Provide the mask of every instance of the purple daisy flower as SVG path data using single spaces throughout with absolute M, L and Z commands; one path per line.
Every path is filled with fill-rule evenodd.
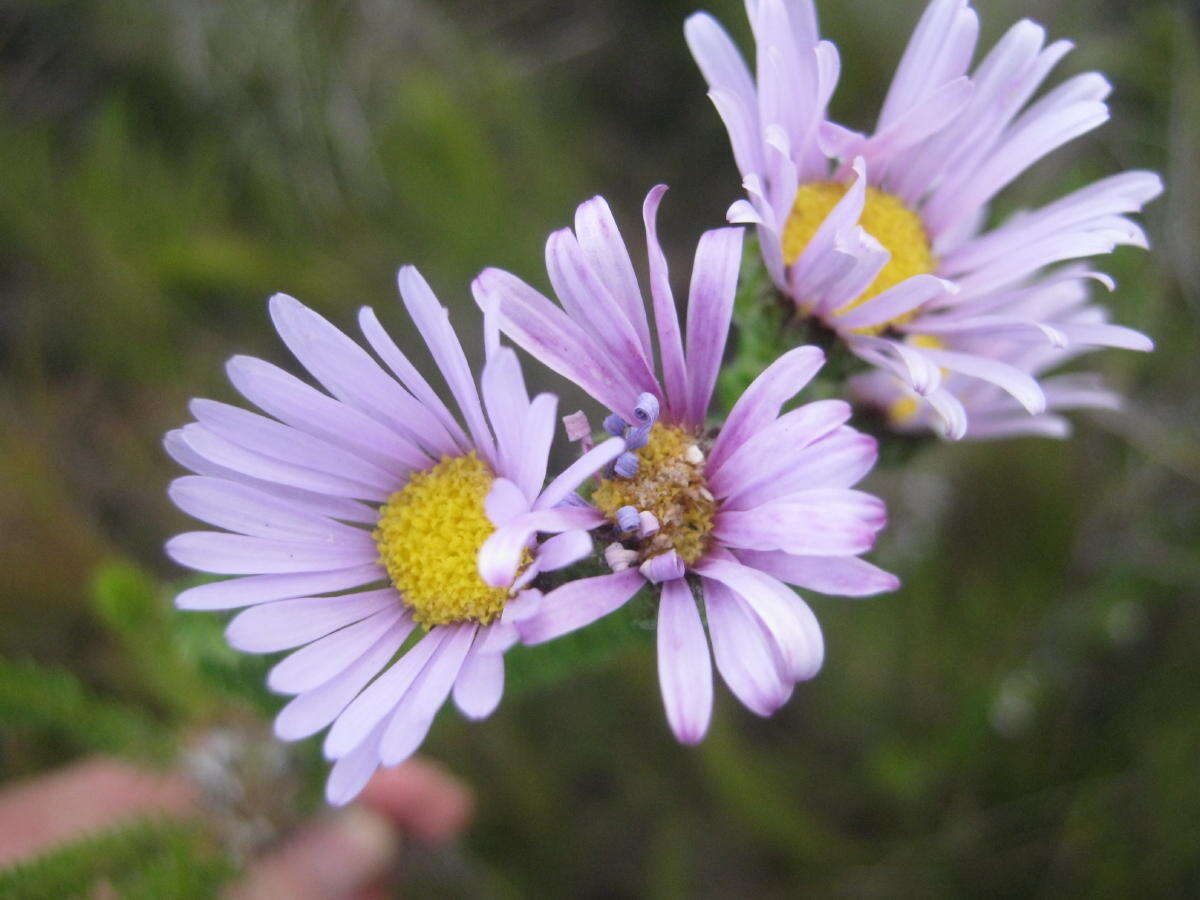
M 517 640 L 514 615 L 537 601 L 537 591 L 521 590 L 538 572 L 559 569 L 587 555 L 593 547 L 588 533 L 603 517 L 582 505 L 559 506 L 582 481 L 625 449 L 616 438 L 590 451 L 543 490 L 558 401 L 548 393 L 529 399 L 515 354 L 488 327 L 487 359 L 478 389 L 446 312 L 416 269 L 407 266 L 398 273 L 401 297 L 461 412 L 465 429 L 387 334 L 370 308 L 361 309 L 358 322 L 369 345 L 392 373 L 321 316 L 284 294 L 270 298 L 270 314 L 281 338 L 326 394 L 268 362 L 239 355 L 228 362 L 228 375 L 239 392 L 267 415 L 208 400 L 192 401 L 196 421 L 166 435 L 165 448 L 179 463 L 197 474 L 173 481 L 169 495 L 184 512 L 224 530 L 184 533 L 167 542 L 167 553 L 179 564 L 205 572 L 242 576 L 184 590 L 175 601 L 182 610 L 220 610 L 248 607 L 231 621 L 226 634 L 234 648 L 255 654 L 294 650 L 269 672 L 270 689 L 295 696 L 278 714 L 274 730 L 283 741 L 305 738 L 332 724 L 323 749 L 335 761 L 327 785 L 327 800 L 338 805 L 352 800 L 379 765 L 395 765 L 416 751 L 449 693 L 465 716 L 483 719 L 500 700 L 504 681 L 503 652 Z M 477 553 L 490 534 L 516 517 L 532 524 L 508 571 L 491 568 L 491 584 L 480 578 Z M 554 533 L 540 544 L 531 538 L 536 532 Z
M 524 642 L 537 643 L 565 634 L 621 607 L 646 583 L 659 585 L 658 667 L 668 721 L 679 740 L 694 744 L 704 737 L 712 709 L 712 657 L 729 688 L 750 710 L 768 716 L 788 699 L 796 682 L 813 677 L 823 662 L 823 640 L 815 615 L 787 583 L 831 594 L 863 596 L 897 588 L 896 578 L 857 557 L 871 547 L 887 516 L 882 501 L 852 489 L 876 460 L 877 442 L 845 425 L 851 408 L 838 399 L 813 402 L 781 415 L 781 409 L 819 370 L 824 357 L 816 347 L 793 348 L 762 373 L 738 400 L 715 439 L 704 428 L 729 329 L 742 245 L 741 229 L 723 228 L 704 233 L 696 251 L 683 335 L 654 221 L 665 186 L 652 189 L 643 207 L 649 262 L 650 288 L 662 377 L 659 381 L 645 304 L 624 242 L 604 199 L 597 197 L 578 207 L 574 227 L 551 234 L 546 251 L 549 275 L 562 308 L 507 271 L 486 269 L 472 285 L 477 299 L 512 340 L 615 412 L 605 420 L 605 430 L 624 439 L 628 448 L 599 479 L 590 503 L 609 522 L 613 537 L 604 554 L 614 572 L 573 582 L 547 593 L 537 610 L 516 624 Z M 525 537 L 501 527 L 480 553 L 484 564 L 507 572 Z M 695 576 L 702 592 L 712 656 L 687 575 Z
M 1023 19 L 970 71 L 978 30 L 977 16 L 966 0 L 933 0 L 920 20 L 891 84 L 873 135 L 858 134 L 827 120 L 826 109 L 840 70 L 836 47 L 819 39 L 811 0 L 760 0 L 746 3 L 756 42 L 757 71 L 753 77 L 730 38 L 713 18 L 700 12 L 687 20 L 686 37 L 729 133 L 747 196 L 730 207 L 730 221 L 757 224 L 765 264 L 775 282 L 800 308 L 837 332 L 856 355 L 893 376 L 936 412 L 946 435 L 960 438 L 967 429 L 967 413 L 948 380 L 976 379 L 993 384 L 1035 417 L 1045 411 L 1048 399 L 1033 372 L 989 352 L 997 343 L 1048 344 L 1055 348 L 1109 346 L 1150 351 L 1153 342 L 1137 331 L 1106 323 L 1096 308 L 1080 319 L 1051 316 L 1056 307 L 1027 302 L 1029 294 L 1071 278 L 1083 286 L 1097 274 L 1058 264 L 1108 253 L 1119 245 L 1148 246 L 1144 232 L 1127 217 L 1162 191 L 1157 174 L 1133 171 L 1097 182 L 1036 210 L 1017 213 L 995 229 L 983 231 L 990 201 L 1034 162 L 1106 121 L 1109 83 L 1097 72 L 1074 76 L 1030 104 L 1030 98 L 1071 45 L 1064 40 L 1045 45 L 1044 28 Z
M 1032 416 L 1009 394 L 993 384 L 953 372 L 943 373 L 943 388 L 961 404 L 966 414 L 965 440 L 990 440 L 1021 436 L 1064 438 L 1071 434 L 1071 423 L 1060 413 L 1083 409 L 1119 409 L 1121 396 L 1106 388 L 1096 373 L 1050 374 L 1066 363 L 1095 348 L 1059 339 L 1047 343 L 1016 340 L 1002 334 L 958 338 L 970 351 L 1005 363 L 1036 377 L 1047 401 L 1045 412 Z M 930 406 L 904 382 L 878 369 L 850 378 L 847 389 L 852 397 L 884 414 L 893 430 L 907 434 L 940 429 L 943 424 Z M 1019 302 L 1049 330 L 1103 324 L 1105 312 L 1088 301 L 1088 290 L 1080 279 L 1070 278 L 1055 282 L 1051 281 L 1023 291 Z

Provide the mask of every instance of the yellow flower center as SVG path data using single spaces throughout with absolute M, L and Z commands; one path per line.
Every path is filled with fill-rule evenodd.
M 695 436 L 680 428 L 657 423 L 651 429 L 647 444 L 636 452 L 639 459 L 638 473 L 631 479 L 607 478 L 602 480 L 592 496 L 593 503 L 612 521 L 617 521 L 617 511 L 626 506 L 652 513 L 658 521 L 659 531 L 638 539 L 639 559 L 645 560 L 674 549 L 685 563 L 692 564 L 705 553 L 717 504 L 705 485 L 704 458 Z
M 919 216 L 895 196 L 867 186 L 863 211 L 859 221 L 863 228 L 890 252 L 890 260 L 864 292 L 837 310 L 834 314 L 844 314 L 910 277 L 933 272 L 936 266 L 929 239 Z M 845 194 L 849 186 L 831 182 L 818 182 L 800 186 L 782 235 L 782 245 L 785 264 L 791 265 L 795 263 L 828 215 Z M 861 333 L 876 334 L 885 331 L 889 326 L 907 321 L 917 315 L 915 310 L 884 324 L 857 329 Z
M 444 457 L 434 467 L 416 474 L 380 508 L 379 524 L 373 534 L 389 577 L 417 622 L 427 627 L 468 620 L 486 624 L 500 614 L 508 597 L 508 588 L 490 588 L 479 575 L 477 564 L 478 550 L 495 529 L 485 513 L 483 504 L 495 478 L 474 451 L 463 457 Z
M 887 408 L 887 415 L 892 424 L 902 424 L 912 419 L 916 414 L 919 408 L 917 400 L 911 396 L 905 395 L 892 402 Z

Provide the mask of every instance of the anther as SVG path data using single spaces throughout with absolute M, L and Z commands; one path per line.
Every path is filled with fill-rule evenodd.
M 604 419 L 603 426 L 604 430 L 613 437 L 623 437 L 629 424 L 619 415 L 615 413 L 611 413 Z
M 639 460 L 635 453 L 628 452 L 623 452 L 618 456 L 613 465 L 614 474 L 618 477 L 624 479 L 628 479 L 633 478 L 637 474 L 639 467 Z
M 660 404 L 658 398 L 649 392 L 645 392 L 639 395 L 634 411 L 634 415 L 638 422 L 644 424 L 653 424 L 658 418 L 660 410 Z
M 699 446 L 694 444 L 688 447 L 684 453 L 684 457 L 687 462 L 693 465 L 699 465 L 704 462 L 704 455 Z
M 619 530 L 623 533 L 630 533 L 639 529 L 640 525 L 640 518 L 637 510 L 632 505 L 626 505 L 617 510 L 616 517 Z
M 640 449 L 648 443 L 650 431 L 652 427 L 651 423 L 630 428 L 626 436 L 626 443 L 627 449 L 631 451 Z
M 626 571 L 636 560 L 638 555 L 637 551 L 628 549 L 619 543 L 615 542 L 608 545 L 604 551 L 605 560 L 613 572 Z
M 562 421 L 569 441 L 576 442 L 590 438 L 592 430 L 587 415 L 581 410 L 562 417 Z
M 673 549 L 649 559 L 642 563 L 638 570 L 649 581 L 656 584 L 680 578 L 685 574 L 686 568 L 683 561 Z
M 638 537 L 645 538 L 658 532 L 660 528 L 659 522 L 656 516 L 651 512 L 647 510 L 643 510 L 639 514 Z

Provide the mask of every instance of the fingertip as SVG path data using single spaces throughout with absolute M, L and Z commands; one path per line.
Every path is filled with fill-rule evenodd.
M 442 767 L 422 759 L 412 759 L 398 766 L 379 770 L 365 788 L 359 798 L 362 803 L 389 818 L 403 831 L 431 843 L 445 843 L 461 833 L 470 821 L 474 811 L 474 797 L 466 786 Z

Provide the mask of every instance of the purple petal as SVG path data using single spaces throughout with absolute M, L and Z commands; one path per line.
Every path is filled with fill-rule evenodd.
M 522 425 L 522 443 L 518 455 L 517 467 L 513 477 L 531 504 L 535 501 L 545 482 L 551 448 L 554 434 L 558 400 L 554 395 L 543 393 L 534 398 L 527 410 Z
M 918 308 L 937 297 L 958 292 L 953 283 L 931 275 L 917 275 L 906 280 L 836 318 L 837 328 L 850 330 L 881 325 Z
M 890 86 L 878 123 L 878 129 L 882 130 L 909 111 L 945 82 L 963 74 L 969 64 L 978 30 L 978 22 L 974 11 L 962 0 L 934 0 L 926 9 L 912 35 Z
M 379 611 L 356 623 L 329 634 L 291 653 L 270 670 L 267 677 L 267 685 L 271 690 L 285 694 L 300 694 L 320 686 L 349 667 L 373 646 L 407 612 L 399 603 Z M 408 629 L 412 627 L 411 618 L 406 616 Z
M 1148 352 L 1154 350 L 1154 343 L 1149 337 L 1133 329 L 1117 325 L 1101 323 L 1065 323 L 1057 326 L 1072 344 L 1113 347 Z
M 216 582 L 187 589 L 176 597 L 176 607 L 186 610 L 216 610 L 237 608 L 264 602 L 345 590 L 386 579 L 387 575 L 383 567 L 376 564 L 369 564 L 346 569 L 288 574 L 255 575 Z
M 460 711 L 469 719 L 480 720 L 489 717 L 499 703 L 503 693 L 505 672 L 503 655 L 496 653 L 484 653 L 473 647 L 453 686 L 453 698 Z
M 686 20 L 684 29 L 687 44 L 710 89 L 714 91 L 722 91 L 735 98 L 744 109 L 757 109 L 756 90 L 750 72 L 731 38 L 716 20 L 708 13 L 695 13 Z M 749 143 L 756 139 L 756 135 L 748 134 L 744 140 Z
M 492 525 L 498 528 L 504 526 L 520 515 L 529 511 L 529 502 L 525 495 L 515 483 L 505 478 L 497 478 L 493 482 L 484 504 L 486 514 Z
M 638 392 L 648 391 L 657 393 L 661 391 L 653 371 L 652 358 L 646 355 L 636 330 L 610 288 L 589 265 L 575 235 L 568 228 L 550 234 L 546 247 L 546 267 L 556 295 L 571 318 L 585 328 L 605 350 L 608 355 L 625 373 Z M 638 292 L 637 302 L 642 308 L 640 314 L 644 321 L 644 305 Z
M 854 160 L 852 167 L 855 177 L 850 183 L 846 192 L 826 217 L 791 268 L 789 275 L 793 299 L 801 304 L 812 304 L 820 297 L 814 287 L 827 278 L 827 272 L 820 271 L 828 266 L 830 255 L 836 253 L 839 237 L 858 224 L 865 203 L 867 182 L 865 163 L 860 157 Z
M 530 404 L 522 373 L 514 351 L 506 347 L 497 349 L 485 365 L 481 379 L 482 395 L 488 418 L 496 438 L 497 454 L 494 468 L 502 476 L 511 477 L 516 473 L 524 450 L 524 420 Z
M 686 566 L 675 550 L 671 549 L 649 559 L 642 563 L 638 570 L 646 580 L 652 584 L 659 584 L 682 579 L 686 573 Z
M 378 519 L 377 509 L 350 499 L 314 492 L 252 477 L 227 467 L 213 463 L 192 449 L 184 435 L 184 429 L 175 429 L 164 435 L 163 445 L 170 456 L 181 465 L 197 474 L 222 478 L 247 484 L 293 502 L 316 514 L 347 521 L 373 525 Z M 194 425 L 188 428 L 201 428 Z
M 363 307 L 359 312 L 359 325 L 369 344 L 404 386 L 440 423 L 450 444 L 458 446 L 460 452 L 467 452 L 472 446 L 463 429 L 445 404 L 421 374 L 402 352 L 385 330 L 371 307 Z M 438 446 L 445 446 L 445 442 L 440 435 L 437 440 Z
M 896 590 L 901 584 L 897 577 L 857 557 L 809 556 L 797 556 L 778 551 L 763 551 L 741 550 L 736 554 L 743 564 L 771 575 L 786 583 L 833 596 L 863 597 Z
M 872 436 L 862 434 L 843 425 L 827 436 L 791 455 L 781 454 L 774 457 L 763 457 L 758 476 L 734 486 L 722 502 L 722 509 L 729 510 L 749 509 L 805 489 L 828 488 L 849 488 L 863 478 L 873 467 L 878 455 L 878 443 Z
M 879 338 L 862 335 L 844 335 L 847 339 L 847 346 L 853 353 L 869 363 L 890 372 L 907 384 L 918 394 L 926 396 L 941 385 L 941 374 L 937 366 L 931 363 L 923 351 L 890 338 Z
M 732 312 L 741 258 L 743 231 L 739 228 L 721 228 L 706 232 L 702 235 L 696 251 L 689 294 L 686 335 L 689 394 L 687 424 L 697 427 L 703 424 L 725 348 Z
M 492 533 L 480 549 L 478 559 L 480 575 L 487 584 L 493 587 L 506 587 L 512 585 L 523 553 L 537 532 L 558 532 L 595 527 L 603 521 L 603 515 L 591 507 L 559 507 L 554 509 L 536 510 L 519 515 Z
M 658 615 L 657 642 L 658 673 L 667 718 L 673 732 L 681 743 L 692 745 L 699 743 L 707 732 L 712 710 L 712 675 L 708 644 L 691 589 L 684 579 L 664 583 Z
M 873 546 L 875 533 L 886 523 L 886 508 L 878 498 L 852 490 L 829 489 L 804 491 L 747 511 L 721 511 L 716 518 L 712 537 L 733 548 L 761 550 L 779 550 L 800 555 L 850 556 L 864 553 Z
M 413 266 L 404 266 L 399 270 L 398 283 L 402 299 L 408 312 L 430 351 L 464 417 L 475 447 L 486 461 L 494 464 L 496 450 L 493 436 L 486 423 L 478 390 L 462 347 L 449 321 L 448 311 L 440 304 L 425 280 Z
M 795 681 L 811 677 L 818 671 L 823 660 L 824 650 L 819 630 L 813 631 L 814 620 L 803 601 L 788 588 L 773 577 L 732 561 L 711 558 L 700 561 L 694 568 L 701 576 L 722 583 L 745 601 L 761 621 L 780 651 L 788 677 Z
M 201 571 L 230 575 L 318 572 L 354 567 L 378 561 L 378 549 L 368 533 L 364 532 L 361 540 L 328 545 L 313 542 L 283 541 L 219 532 L 187 532 L 170 539 L 165 546 L 167 555 L 181 565 Z
M 541 643 L 582 627 L 618 609 L 633 596 L 645 582 L 641 575 L 635 568 L 620 572 L 577 580 L 557 588 L 544 596 L 536 613 L 514 623 L 525 644 Z
M 321 316 L 287 295 L 277 294 L 270 299 L 269 310 L 278 333 L 301 364 L 335 397 L 391 428 L 403 437 L 440 455 L 456 455 L 459 449 L 439 419 L 392 378 L 356 343 Z
M 608 204 L 603 197 L 598 196 L 578 206 L 575 217 L 575 231 L 579 245 L 593 270 L 597 273 L 632 326 L 641 345 L 643 357 L 650 363 L 653 359 L 649 327 L 646 316 L 645 305 L 627 249 Z
M 587 530 L 576 529 L 562 532 L 543 541 L 538 548 L 536 556 L 540 570 L 544 572 L 555 571 L 577 562 L 590 554 L 593 546 L 590 534 Z
M 498 269 L 490 268 L 480 273 L 471 287 L 481 308 L 496 307 L 502 331 L 514 342 L 555 372 L 573 382 L 604 406 L 623 413 L 639 392 L 617 363 L 597 344 L 596 340 L 560 309 L 539 293 L 511 274 Z
M 337 718 L 325 739 L 323 749 L 327 759 L 337 759 L 350 753 L 364 741 L 379 724 L 387 721 L 399 702 L 447 636 L 447 629 L 436 626 L 417 641 L 389 668 L 356 697 Z
M 393 587 L 379 590 L 333 597 L 311 597 L 277 601 L 248 608 L 233 618 L 226 630 L 226 638 L 236 649 L 252 653 L 268 653 L 300 646 L 389 607 L 400 605 L 400 599 Z
M 1019 416 L 1000 417 L 988 419 L 978 416 L 972 417 L 965 436 L 971 440 L 1005 440 L 1017 437 L 1031 436 L 1055 439 L 1064 439 L 1070 436 L 1072 430 L 1070 422 L 1063 417 L 1051 415 L 1030 416 L 1023 413 Z
M 420 447 L 353 407 L 329 397 L 276 366 L 253 357 L 235 356 L 227 363 L 226 370 L 231 381 L 241 394 L 268 414 L 286 424 L 339 447 L 388 471 L 404 471 L 428 467 L 433 461 Z
M 178 508 L 192 516 L 214 526 L 243 534 L 284 540 L 341 542 L 348 537 L 353 542 L 364 532 L 308 511 L 300 505 L 238 482 L 203 476 L 186 476 L 173 480 L 167 493 Z
M 411 620 L 406 617 L 396 622 L 365 652 L 338 674 L 321 684 L 294 697 L 280 712 L 276 718 L 274 728 L 275 735 L 285 741 L 299 740 L 315 734 L 335 720 L 375 675 L 388 663 L 403 644 L 413 627 Z
M 710 579 L 702 579 L 708 626 L 714 659 L 723 679 L 734 694 L 748 709 L 760 716 L 770 716 L 790 698 L 793 687 L 779 650 L 762 623 L 741 598 L 720 582 Z
M 670 283 L 668 265 L 657 236 L 656 220 L 659 204 L 667 189 L 666 185 L 657 185 L 647 194 L 643 206 L 643 219 L 646 235 L 651 294 L 662 364 L 664 385 L 669 415 L 672 420 L 681 420 L 686 413 L 689 395 L 689 384 L 683 349 L 681 329 Z
M 478 627 L 473 623 L 445 626 L 449 633 L 426 666 L 400 701 L 380 741 L 380 758 L 384 765 L 396 765 L 411 756 L 424 740 L 437 712 L 447 698 L 462 667 Z
M 254 451 L 217 435 L 203 425 L 192 423 L 181 428 L 181 437 L 190 451 L 218 467 L 235 472 L 259 482 L 276 483 L 314 493 L 381 502 L 389 498 L 390 490 L 372 486 L 335 474 L 315 470 Z M 398 478 L 392 490 L 400 485 Z
M 734 404 L 709 454 L 709 469 L 714 470 L 749 438 L 778 417 L 782 405 L 801 390 L 824 364 L 824 354 L 817 347 L 803 346 L 787 351 L 761 373 Z
M 534 504 L 534 509 L 547 509 L 556 506 L 564 501 L 585 481 L 625 451 L 625 443 L 623 439 L 614 437 L 609 439 L 587 452 L 556 477 L 538 497 Z
M 1035 379 L 1016 367 L 1000 361 L 972 354 L 944 350 L 922 349 L 922 353 L 938 366 L 995 384 L 1010 394 L 1032 414 L 1037 415 L 1045 410 L 1045 398 Z
M 1108 110 L 1103 100 L 1110 88 L 1104 79 L 1094 73 L 1086 73 L 1070 79 L 1049 92 L 1012 123 L 1005 136 L 989 154 L 986 161 L 972 174 L 969 184 L 952 196 L 944 191 L 938 191 L 926 206 L 923 215 L 935 237 L 951 231 L 1035 162 L 1064 144 L 1104 123 L 1108 117 Z
M 746 485 L 753 484 L 763 473 L 763 466 L 769 466 L 773 470 L 792 458 L 801 450 L 816 443 L 842 425 L 852 415 L 849 405 L 839 400 L 822 400 L 807 404 L 789 412 L 763 427 L 743 441 L 736 451 L 726 455 L 723 462 L 714 463 L 711 456 L 707 468 L 708 487 L 718 496 L 726 496 Z
M 339 807 L 346 805 L 361 792 L 380 765 L 378 747 L 384 724 L 380 723 L 373 732 L 364 739 L 361 744 L 350 753 L 337 760 L 332 767 L 326 783 L 325 796 L 330 806 Z

